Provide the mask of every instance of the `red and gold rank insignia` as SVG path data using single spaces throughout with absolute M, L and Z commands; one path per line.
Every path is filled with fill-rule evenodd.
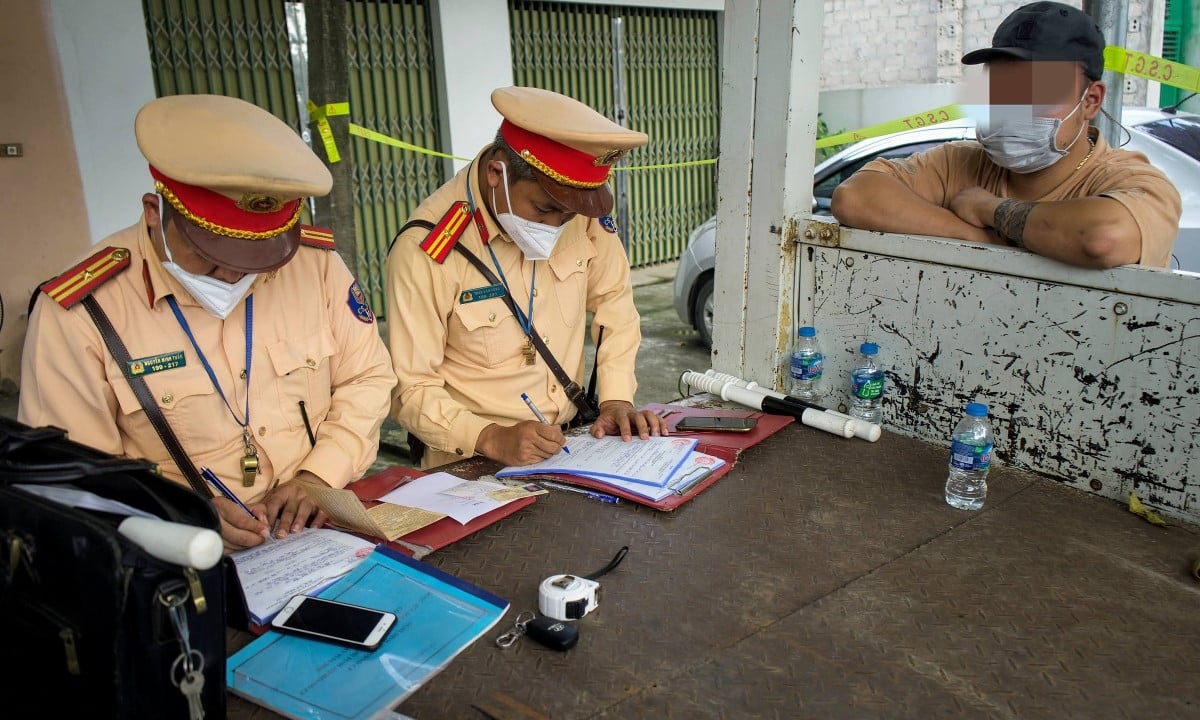
M 299 241 L 303 244 L 321 249 L 330 250 L 336 250 L 336 245 L 332 230 L 328 228 L 300 225 Z
M 421 249 L 438 264 L 442 264 L 455 244 L 469 225 L 471 214 L 470 205 L 465 201 L 460 201 L 454 204 L 420 244 Z
M 110 246 L 102 249 L 55 278 L 43 284 L 39 289 L 64 308 L 69 308 L 92 292 L 101 285 L 126 269 L 130 263 L 130 254 L 128 249 Z

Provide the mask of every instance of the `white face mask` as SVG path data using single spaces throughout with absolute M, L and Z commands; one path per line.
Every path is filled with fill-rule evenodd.
M 1034 116 L 1033 105 L 991 105 L 987 118 L 977 125 L 976 136 L 987 154 L 994 163 L 1015 173 L 1026 174 L 1040 171 L 1053 165 L 1068 153 L 1083 132 L 1086 122 L 1082 125 L 1076 136 L 1066 148 L 1060 150 L 1056 144 L 1056 136 L 1064 120 L 1071 117 L 1080 106 L 1083 99 L 1082 95 L 1074 108 L 1064 119 Z
M 497 211 L 497 220 L 505 232 L 519 248 L 528 260 L 545 260 L 549 258 L 565 226 L 553 226 L 528 220 L 511 212 L 511 199 L 509 194 L 506 164 L 501 161 L 506 200 L 506 204 L 510 212 L 501 213 Z M 497 208 L 494 187 L 492 193 L 493 208 Z
M 160 219 L 159 226 L 167 258 L 163 265 L 164 269 L 183 285 L 190 295 L 210 314 L 223 320 L 238 306 L 258 274 L 246 274 L 236 282 L 231 284 L 208 276 L 188 272 L 173 261 L 170 245 L 165 236 L 162 219 L 163 200 L 160 195 Z

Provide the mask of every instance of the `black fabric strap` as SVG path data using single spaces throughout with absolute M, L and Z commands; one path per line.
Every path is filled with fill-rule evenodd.
M 122 368 L 122 372 L 155 430 L 179 469 L 196 493 L 202 497 L 213 498 L 213 493 L 204 481 L 169 425 L 144 379 L 129 373 L 130 355 L 106 314 L 93 296 L 88 295 L 81 301 L 98 328 L 110 353 Z
M 599 416 L 598 410 L 582 389 L 564 370 L 542 340 L 535 328 L 530 324 L 531 332 L 528 337 L 577 409 L 577 418 L 584 423 L 591 423 Z M 455 243 L 454 249 L 464 256 L 485 278 L 490 284 L 504 286 L 487 265 L 461 243 Z M 525 317 L 506 288 L 505 292 L 501 297 L 522 326 L 526 325 Z M 432 231 L 434 225 L 425 220 L 411 220 L 400 229 L 397 238 L 411 227 L 422 227 Z

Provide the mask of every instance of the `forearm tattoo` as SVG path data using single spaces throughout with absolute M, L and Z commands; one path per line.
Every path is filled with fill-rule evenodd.
M 1018 247 L 1025 248 L 1024 232 L 1028 215 L 1037 203 L 1012 199 L 1008 199 L 1000 203 L 995 210 L 993 225 L 998 234 L 1014 243 Z

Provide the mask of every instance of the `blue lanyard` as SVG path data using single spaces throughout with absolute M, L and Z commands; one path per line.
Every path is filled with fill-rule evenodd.
M 179 308 L 173 296 L 169 295 L 166 298 L 178 322 L 190 341 L 214 387 L 235 420 L 245 430 L 249 425 L 249 389 L 251 369 L 252 349 L 252 310 L 253 298 L 252 294 L 246 297 L 245 310 L 245 375 L 247 387 L 244 418 L 244 422 L 238 419 L 223 391 L 206 357 L 199 347 L 189 326 Z
M 531 337 L 533 332 L 532 322 L 536 281 L 536 261 L 534 261 L 530 287 L 527 312 L 524 320 L 518 316 L 518 321 L 527 337 Z M 511 288 L 492 248 L 486 237 L 480 237 L 483 243 L 488 250 L 494 265 L 507 292 L 513 296 Z M 473 199 L 473 195 L 470 188 L 470 180 L 469 176 L 466 184 L 468 202 L 472 215 L 477 211 Z

